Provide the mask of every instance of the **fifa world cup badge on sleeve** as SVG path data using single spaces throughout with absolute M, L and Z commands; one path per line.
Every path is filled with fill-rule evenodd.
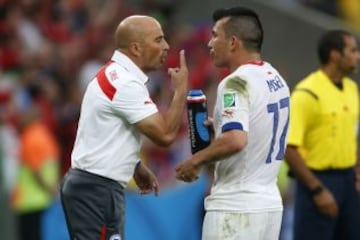
M 235 107 L 236 105 L 236 98 L 235 93 L 225 93 L 224 96 L 223 100 L 224 104 L 224 108 L 228 108 Z

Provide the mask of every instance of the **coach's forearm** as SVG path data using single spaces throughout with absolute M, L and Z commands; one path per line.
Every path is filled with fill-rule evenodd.
M 171 143 L 175 140 L 176 136 L 181 125 L 183 120 L 183 116 L 185 108 L 186 100 L 186 94 L 187 94 L 186 90 L 175 90 L 174 95 L 170 105 L 164 117 L 165 122 L 166 126 L 166 134 L 170 140 L 167 140 Z

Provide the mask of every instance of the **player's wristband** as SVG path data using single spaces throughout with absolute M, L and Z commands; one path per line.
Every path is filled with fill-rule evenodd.
M 314 188 L 310 190 L 311 195 L 314 196 L 315 196 L 323 192 L 325 188 L 321 185 L 319 185 Z

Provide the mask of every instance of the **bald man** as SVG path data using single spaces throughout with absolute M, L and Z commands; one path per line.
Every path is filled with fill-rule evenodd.
M 141 139 L 143 134 L 158 145 L 166 147 L 173 143 L 180 127 L 186 99 L 188 76 L 188 71 L 183 50 L 180 54 L 180 67 L 167 70 L 175 89 L 169 109 L 164 116 L 159 113 L 157 107 L 153 102 L 145 85 L 148 80 L 146 74 L 150 71 L 159 69 L 165 61 L 169 48 L 160 25 L 153 17 L 135 15 L 126 18 L 118 26 L 115 33 L 116 49 L 110 61 L 99 70 L 95 78 L 89 83 L 83 99 L 77 135 L 72 154 L 72 166 L 64 178 L 61 190 L 61 198 L 71 239 L 82 240 L 102 239 L 107 240 L 119 240 L 124 238 L 124 195 L 123 190 L 133 176 L 142 194 L 153 192 L 157 195 L 159 190 L 157 180 L 153 173 L 140 160 Z

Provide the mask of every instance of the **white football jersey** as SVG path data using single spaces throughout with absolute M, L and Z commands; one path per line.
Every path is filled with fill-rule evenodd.
M 286 145 L 289 116 L 289 88 L 276 69 L 266 62 L 244 64 L 235 71 L 222 80 L 218 87 L 217 96 L 214 112 L 214 119 L 215 137 L 219 137 L 224 132 L 235 129 L 242 130 L 248 133 L 248 143 L 242 151 L 215 163 L 215 176 L 210 195 L 205 199 L 205 207 L 207 211 L 212 210 L 248 212 L 258 212 L 266 210 L 282 210 L 282 200 L 277 185 L 277 176 L 280 165 L 283 159 Z

